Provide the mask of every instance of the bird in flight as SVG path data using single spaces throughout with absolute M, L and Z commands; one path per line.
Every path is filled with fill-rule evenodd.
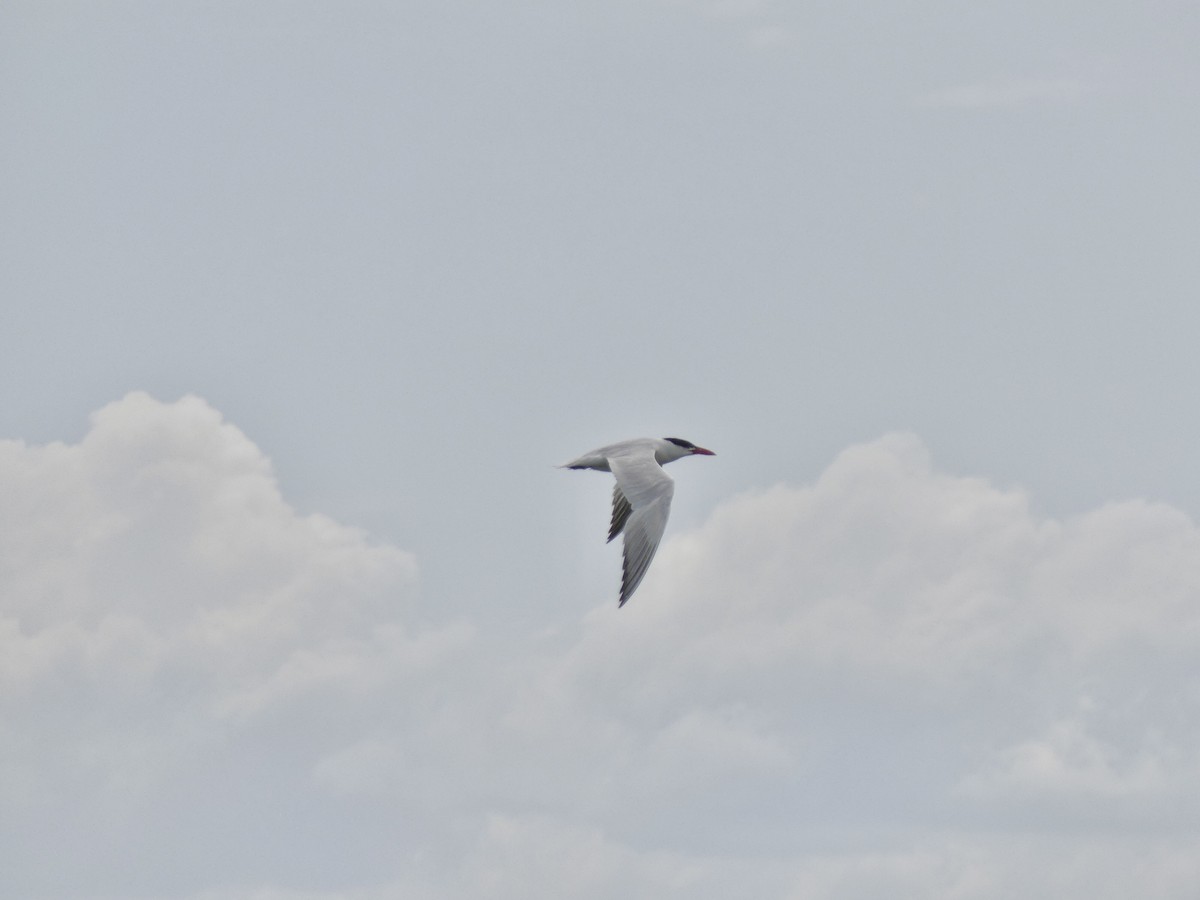
M 589 469 L 610 472 L 615 476 L 611 522 L 608 537 L 609 542 L 623 532 L 623 570 L 619 606 L 623 606 L 641 582 L 657 550 L 666 526 L 675 484 L 661 466 L 690 455 L 716 455 L 711 451 L 679 438 L 640 438 L 604 446 L 563 464 L 560 468 Z

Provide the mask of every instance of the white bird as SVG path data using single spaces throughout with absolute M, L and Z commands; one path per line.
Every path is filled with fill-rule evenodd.
M 624 531 L 623 570 L 619 606 L 623 606 L 641 582 L 657 550 L 666 526 L 675 484 L 661 466 L 689 455 L 716 455 L 711 451 L 679 438 L 640 438 L 604 446 L 563 464 L 560 468 L 589 469 L 610 472 L 615 476 L 612 515 L 608 538 L 609 542 Z

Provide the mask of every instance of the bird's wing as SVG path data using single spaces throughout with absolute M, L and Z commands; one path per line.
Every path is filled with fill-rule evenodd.
M 644 452 L 632 453 L 611 457 L 609 462 L 617 483 L 617 488 L 626 500 L 631 510 L 624 521 L 623 574 L 619 605 L 623 605 L 633 593 L 643 578 L 657 550 L 667 523 L 675 483 L 654 459 L 653 449 Z
M 623 529 L 633 509 L 628 500 L 622 492 L 619 483 L 615 483 L 613 488 L 612 515 L 607 541 L 611 542 Z

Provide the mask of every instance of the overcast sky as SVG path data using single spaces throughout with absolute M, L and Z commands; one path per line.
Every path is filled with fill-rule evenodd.
M 396 898 L 760 898 L 796 900 L 1193 898 L 1200 879 L 1200 412 L 1200 7 L 1184 0 L 846 4 L 724 0 L 103 3 L 12 0 L 0 9 L 0 895 L 35 900 L 392 900 Z M 719 454 L 672 465 L 678 489 L 665 544 L 636 597 L 618 612 L 619 547 L 605 545 L 610 478 L 553 466 L 603 443 L 639 436 L 684 436 Z

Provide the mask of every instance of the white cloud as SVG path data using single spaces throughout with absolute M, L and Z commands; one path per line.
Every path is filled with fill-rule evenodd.
M 1185 897 L 1195 888 L 1200 770 L 1200 529 L 1175 508 L 1122 501 L 1059 522 L 1039 515 L 1023 492 L 937 471 L 917 438 L 897 434 L 845 450 L 811 486 L 776 486 L 729 499 L 698 530 L 669 539 L 636 601 L 620 611 L 609 604 L 524 639 L 489 638 L 462 621 L 421 629 L 412 556 L 323 517 L 300 515 L 281 498 L 266 458 L 244 435 L 196 397 L 165 405 L 137 393 L 100 411 L 78 446 L 0 443 L 0 799 L 6 892 L 12 895 L 310 900 L 461 896 L 808 897 L 948 896 Z M 64 841 L 85 849 L 50 868 L 38 860 Z M 135 876 L 114 861 L 147 859 Z
M 281 498 L 267 459 L 243 434 L 197 397 L 167 405 L 134 393 L 98 412 L 79 445 L 29 446 L 9 440 L 0 446 L 0 707 L 6 727 L 0 738 L 0 792 L 11 824 L 4 830 L 14 848 L 44 839 L 105 845 L 90 834 L 97 827 L 126 854 L 178 818 L 179 852 L 188 859 L 189 825 L 205 829 L 232 815 L 227 841 L 246 838 L 239 828 L 264 812 L 240 808 L 238 798 L 275 778 L 301 779 L 342 726 L 354 729 L 375 713 L 373 693 L 403 694 L 407 682 L 457 652 L 471 636 L 462 624 L 413 635 L 402 621 L 416 597 L 416 565 L 411 555 L 318 515 L 300 515 Z M 85 870 L 102 895 L 104 861 L 84 851 L 60 868 Z M 46 876 L 28 855 L 7 865 L 10 878 Z
M 1158 794 L 1162 792 L 1169 748 L 1159 746 L 1141 747 L 1134 753 L 1110 744 L 1089 733 L 1086 722 L 1077 716 L 1052 723 L 1043 734 L 1024 740 L 998 754 L 1002 764 L 993 776 L 968 780 L 984 794 L 1007 800 L 1016 792 L 1030 794 L 1072 794 L 1103 799 L 1146 793 Z M 1154 735 L 1146 735 L 1151 744 L 1157 744 Z M 1189 770 L 1194 765 L 1188 760 Z
M 1092 727 L 1106 729 L 1116 743 L 1152 741 L 1174 748 L 1181 762 L 1200 752 L 1194 705 L 1200 683 L 1187 666 L 1200 647 L 1200 529 L 1175 508 L 1138 501 L 1116 503 L 1060 523 L 1034 515 L 1023 493 L 936 472 L 916 438 L 898 435 L 845 451 L 812 487 L 779 487 L 733 500 L 718 509 L 702 529 L 668 543 L 641 602 L 632 606 L 636 630 L 607 610 L 594 614 L 571 657 L 582 685 L 614 666 L 653 688 L 638 701 L 667 706 L 699 691 L 719 702 L 756 697 L 766 710 L 781 710 L 790 690 L 795 702 L 897 703 L 914 715 L 968 715 L 977 729 L 976 703 L 1005 701 L 987 715 L 988 739 L 1019 745 L 1072 716 L 1086 700 Z M 1190 763 L 1175 768 L 1192 791 L 1198 787 Z M 798 738 L 813 731 L 798 716 L 788 724 Z M 1164 777 L 1173 769 L 1163 758 Z
M 544 735 L 589 733 L 593 744 L 556 755 L 583 756 L 603 778 L 604 794 L 586 798 L 593 821 L 644 846 L 796 847 L 832 834 L 894 833 L 897 817 L 914 833 L 952 823 L 965 834 L 994 830 L 1091 829 L 1139 833 L 1156 817 L 1191 829 L 1200 792 L 1200 681 L 1191 664 L 1200 648 L 1200 532 L 1188 517 L 1165 505 L 1129 500 L 1058 522 L 1035 514 L 1025 493 L 935 471 L 918 439 L 894 435 L 846 450 L 811 487 L 778 486 L 728 501 L 698 531 L 669 541 L 637 602 L 622 610 L 598 608 L 530 690 L 522 729 Z M 913 888 L 946 896 L 1005 896 L 998 884 L 1019 883 L 1018 866 L 1001 844 L 978 839 L 977 851 L 991 872 L 984 886 L 954 863 L 947 836 L 924 855 L 909 856 L 903 839 L 881 857 L 914 865 Z M 866 857 L 849 852 L 845 870 L 823 890 L 795 896 L 878 896 L 882 888 L 858 890 Z M 762 749 L 713 775 L 712 755 L 729 744 L 732 727 L 736 745 Z M 1097 862 L 1104 854 L 1082 833 L 1067 853 Z M 812 861 L 791 858 L 784 867 L 802 882 L 814 872 Z M 1069 889 L 1072 876 L 1049 859 L 1044 862 Z M 899 877 L 888 861 L 880 885 Z
M 917 105 L 926 107 L 966 109 L 999 108 L 1013 108 L 1036 104 L 1057 104 L 1073 102 L 1081 98 L 1085 92 L 1084 85 L 1075 78 L 1003 78 L 948 87 L 929 92 L 917 98 Z

